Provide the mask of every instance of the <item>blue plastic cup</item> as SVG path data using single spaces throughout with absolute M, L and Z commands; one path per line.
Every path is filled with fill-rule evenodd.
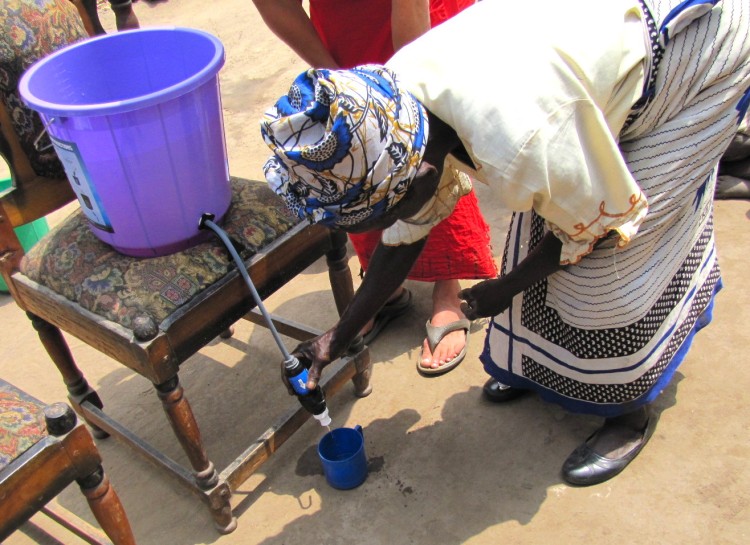
M 353 428 L 340 428 L 332 430 L 322 437 L 318 446 L 318 453 L 321 460 L 326 479 L 330 486 L 337 489 L 351 489 L 361 485 L 367 478 L 367 464 L 362 427 L 358 425 Z

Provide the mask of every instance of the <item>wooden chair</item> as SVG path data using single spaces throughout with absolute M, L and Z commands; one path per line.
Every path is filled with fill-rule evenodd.
M 73 482 L 78 483 L 95 517 L 108 537 L 116 545 L 134 545 L 135 541 L 125 512 L 119 499 L 102 467 L 100 455 L 89 433 L 83 425 L 77 422 L 76 415 L 67 404 L 61 403 L 46 406 L 14 386 L 0 379 L 0 542 L 5 539 L 36 513 L 43 512 L 89 543 L 103 545 L 110 542 L 99 531 L 60 506 L 53 507 L 48 503 Z
M 204 448 L 198 426 L 178 376 L 180 365 L 220 334 L 225 334 L 240 317 L 263 324 L 247 287 L 219 241 L 211 240 L 166 257 L 142 259 L 121 255 L 92 235 L 80 210 L 57 225 L 25 255 L 12 229 L 49 213 L 75 198 L 66 180 L 43 179 L 35 174 L 5 110 L 0 108 L 0 150 L 8 158 L 15 186 L 0 196 L 0 268 L 15 301 L 26 312 L 67 387 L 71 404 L 100 438 L 110 434 L 121 439 L 198 495 L 206 504 L 219 532 L 229 533 L 237 526 L 230 507 L 230 495 L 310 416 L 296 403 L 223 471 L 215 468 Z M 266 298 L 324 255 L 327 260 L 332 291 L 337 310 L 341 313 L 353 296 L 352 278 L 346 259 L 346 235 L 294 220 L 265 183 L 232 179 L 233 199 L 223 227 L 236 242 L 260 296 Z M 91 388 L 73 359 L 62 331 L 79 339 L 152 382 L 169 421 L 189 461 L 189 468 L 171 459 L 105 413 L 99 395 Z M 357 396 L 368 395 L 370 370 L 369 351 L 358 341 L 347 356 L 331 364 L 322 385 L 329 397 L 351 379 Z M 279 332 L 301 341 L 320 333 L 314 329 L 277 317 L 276 326 Z

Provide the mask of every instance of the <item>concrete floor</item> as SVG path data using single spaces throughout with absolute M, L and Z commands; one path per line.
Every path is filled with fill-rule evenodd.
M 430 286 L 410 282 L 417 306 L 384 333 L 373 346 L 373 394 L 357 400 L 348 386 L 330 402 L 334 427 L 363 425 L 370 468 L 368 480 L 354 491 L 336 491 L 326 484 L 314 451 L 322 430 L 312 419 L 240 488 L 233 500 L 240 527 L 226 537 L 216 533 L 202 503 L 115 440 L 98 441 L 106 469 L 126 508 L 139 544 L 277 545 L 310 542 L 325 544 L 414 544 L 418 545 L 579 543 L 746 544 L 750 541 L 750 452 L 748 419 L 750 371 L 744 349 L 750 344 L 750 291 L 744 285 L 750 241 L 750 201 L 721 201 L 716 204 L 717 235 L 725 286 L 716 302 L 714 323 L 698 335 L 689 356 L 657 403 L 661 423 L 649 445 L 624 473 L 609 482 L 585 489 L 563 485 L 558 470 L 565 457 L 598 425 L 598 419 L 572 415 L 530 396 L 502 407 L 481 400 L 481 386 L 486 378 L 478 361 L 484 324 L 476 323 L 466 361 L 449 375 L 428 379 L 417 374 L 414 367 L 430 306 Z M 138 2 L 135 7 L 143 26 L 172 24 L 207 29 L 221 38 L 228 53 L 221 77 L 231 172 L 258 180 L 267 151 L 258 134 L 258 118 L 304 66 L 265 28 L 251 3 L 244 0 L 213 2 L 172 0 L 159 3 Z M 278 354 L 267 331 L 242 322 L 232 340 L 215 341 L 184 365 L 180 376 L 201 427 L 208 453 L 219 468 L 227 465 L 292 402 L 278 381 Z M 149 383 L 69 337 L 75 357 L 111 413 L 176 460 L 185 461 Z M 7 295 L 0 297 L 0 363 L 2 376 L 47 403 L 66 399 L 65 387 L 25 317 Z M 321 327 L 336 319 L 323 263 L 317 263 L 268 301 L 269 310 Z M 6 541 L 9 545 L 79 543 L 39 516 Z M 75 486 L 58 497 L 60 505 L 95 523 Z M 501 252 L 506 216 L 498 211 L 485 211 L 494 228 L 496 250 Z M 106 5 L 100 9 L 108 30 L 114 23 Z M 355 259 L 350 260 L 353 273 L 359 272 Z

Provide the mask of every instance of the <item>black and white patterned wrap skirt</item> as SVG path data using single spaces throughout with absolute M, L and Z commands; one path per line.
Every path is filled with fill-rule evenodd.
M 649 201 L 649 212 L 636 235 L 625 248 L 616 248 L 614 237 L 606 240 L 577 264 L 554 274 L 518 295 L 509 309 L 490 322 L 481 359 L 488 374 L 511 386 L 536 390 L 544 398 L 572 411 L 610 417 L 628 412 L 650 402 L 663 390 L 686 355 L 695 333 L 710 322 L 713 299 L 721 285 L 712 218 L 716 168 L 750 101 L 750 4 L 745 0 L 700 1 L 654 0 L 646 3 L 658 30 L 653 32 L 653 79 L 646 78 L 648 98 L 620 136 L 620 147 L 631 171 Z M 513 215 L 503 257 L 503 274 L 514 268 L 545 235 L 544 220 L 532 212 Z

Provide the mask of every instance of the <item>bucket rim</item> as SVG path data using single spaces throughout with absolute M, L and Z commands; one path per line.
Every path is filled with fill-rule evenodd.
M 18 87 L 22 98 L 29 107 L 47 116 L 85 117 L 102 116 L 124 113 L 166 102 L 189 93 L 214 78 L 225 63 L 225 53 L 223 44 L 215 35 L 200 29 L 170 25 L 128 30 L 92 37 L 70 44 L 32 64 L 24 73 L 19 81 Z M 81 105 L 77 104 L 65 104 L 43 100 L 35 96 L 29 89 L 30 80 L 49 63 L 73 49 L 89 47 L 94 43 L 106 40 L 114 40 L 136 33 L 152 33 L 166 31 L 172 32 L 177 31 L 201 36 L 209 40 L 215 47 L 214 55 L 202 69 L 183 81 L 155 92 L 142 95 L 131 99 Z

